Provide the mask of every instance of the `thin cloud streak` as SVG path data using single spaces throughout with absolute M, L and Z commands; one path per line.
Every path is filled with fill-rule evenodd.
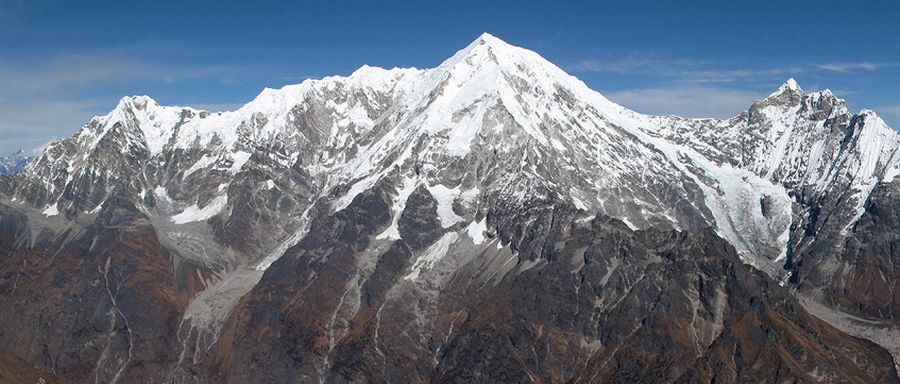
M 226 79 L 241 71 L 238 67 L 214 66 L 198 67 L 194 65 L 163 64 L 145 60 L 138 60 L 116 56 L 99 57 L 90 55 L 69 54 L 55 57 L 36 62 L 25 62 L 15 63 L 7 61 L 0 61 L 0 80 L 6 87 L 0 94 L 57 92 L 74 86 L 80 89 L 101 87 L 106 85 L 139 81 L 151 81 L 171 83 L 181 81 L 200 79 Z
M 804 68 L 796 67 L 768 68 L 757 69 L 747 68 L 723 69 L 723 65 L 706 61 L 683 59 L 668 60 L 640 54 L 631 54 L 623 58 L 614 60 L 598 60 L 594 59 L 584 60 L 567 67 L 572 72 L 586 72 L 609 73 L 628 75 L 644 75 L 674 79 L 686 83 L 729 83 L 743 81 L 754 81 L 762 79 L 785 78 L 802 73 Z
M 697 67 L 706 65 L 706 62 L 693 60 L 663 60 L 642 54 L 632 53 L 620 59 L 614 60 L 599 60 L 593 59 L 583 60 L 573 65 L 569 66 L 569 69 L 575 72 L 600 72 L 624 74 L 642 73 L 667 73 L 672 74 L 680 72 L 677 68 Z
M 827 71 L 839 73 L 846 73 L 858 71 L 869 71 L 867 72 L 875 71 L 879 69 L 891 66 L 893 64 L 883 63 L 857 62 L 855 63 L 827 63 L 818 65 L 817 68 Z
M 0 148 L 4 149 L 4 153 L 16 150 L 33 148 L 53 139 L 69 136 L 77 131 L 95 112 L 106 107 L 104 100 L 87 99 L 71 100 L 57 100 L 27 99 L 25 100 L 0 100 L 0 116 L 4 117 L 0 122 L 0 129 L 4 134 L 0 142 Z
M 796 76 L 802 73 L 840 73 L 871 72 L 895 65 L 891 63 L 853 62 L 838 62 L 797 66 L 791 66 L 767 68 L 728 68 L 729 64 L 725 63 L 686 59 L 668 59 L 655 57 L 651 55 L 636 53 L 632 53 L 621 58 L 608 60 L 588 59 L 580 61 L 566 68 L 574 73 L 582 72 L 609 73 L 627 75 L 642 75 L 670 79 L 686 83 L 726 83 L 760 81 L 774 78 Z
M 610 99 L 626 107 L 642 113 L 654 115 L 675 115 L 694 118 L 714 118 L 725 119 L 733 117 L 748 109 L 754 101 L 764 98 L 767 94 L 757 92 L 709 87 L 686 87 L 684 88 L 658 88 L 615 91 L 606 93 Z
M 199 66 L 128 57 L 117 52 L 98 55 L 76 54 L 63 54 L 37 60 L 17 61 L 0 59 L 0 115 L 5 116 L 0 121 L 0 132 L 5 133 L 0 141 L 0 155 L 20 149 L 34 148 L 54 138 L 67 137 L 74 133 L 94 115 L 105 113 L 115 105 L 115 100 L 126 95 L 119 95 L 116 89 L 132 87 L 136 84 L 161 84 L 181 82 L 213 82 L 218 83 L 249 77 L 250 72 L 259 69 L 248 66 L 233 66 L 221 65 Z M 227 110 L 236 108 L 234 104 L 206 104 L 210 110 Z
M 55 138 L 70 136 L 94 115 L 103 114 L 115 106 L 115 100 L 131 94 L 148 94 L 161 88 L 181 91 L 186 100 L 171 100 L 171 92 L 163 92 L 159 95 L 149 94 L 153 97 L 170 95 L 167 104 L 181 104 L 212 111 L 225 111 L 237 109 L 246 100 L 194 99 L 222 89 L 239 90 L 238 97 L 249 90 L 248 100 L 265 87 L 278 87 L 316 76 L 273 76 L 296 71 L 294 67 L 284 67 L 270 63 L 224 62 L 218 58 L 228 52 L 212 51 L 166 43 L 111 47 L 97 53 L 71 52 L 24 60 L 0 57 L 0 110 L 4 117 L 0 122 L 0 130 L 7 138 L 0 141 L 0 155 Z M 194 95 L 191 87 L 198 87 L 204 91 Z M 197 65 L 198 61 L 211 64 Z

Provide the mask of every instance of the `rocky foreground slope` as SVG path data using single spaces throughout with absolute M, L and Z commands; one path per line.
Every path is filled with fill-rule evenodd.
M 434 70 L 361 68 L 349 76 L 315 80 L 264 92 L 237 111 L 216 113 L 159 105 L 147 96 L 124 98 L 109 115 L 94 118 L 76 135 L 50 145 L 25 171 L 0 179 L 0 353 L 55 378 L 79 382 L 577 381 L 735 382 L 740 381 L 898 382 L 891 353 L 900 358 L 895 316 L 896 175 L 900 172 L 900 137 L 870 110 L 854 114 L 829 91 L 806 93 L 792 80 L 736 118 L 725 120 L 646 116 L 614 104 L 536 54 L 485 34 Z

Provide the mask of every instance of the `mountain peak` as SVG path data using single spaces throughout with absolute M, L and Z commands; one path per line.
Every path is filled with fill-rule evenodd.
M 557 67 L 534 51 L 511 44 L 489 33 L 485 32 L 464 48 L 442 63 L 439 67 L 447 68 L 460 63 L 477 66 L 486 62 L 496 64 L 508 70 L 517 67 L 529 67 L 536 68 Z
M 537 53 L 528 49 L 512 45 L 488 33 L 483 33 L 477 39 L 445 61 L 431 72 L 442 81 L 444 75 L 449 73 L 458 81 L 465 79 L 475 79 L 482 80 L 482 86 L 496 87 L 504 77 L 518 77 L 525 80 L 535 88 L 541 88 L 545 90 L 552 90 L 558 85 L 562 85 L 590 99 L 597 99 L 598 94 L 590 89 L 581 81 L 570 75 L 548 60 Z M 601 101 L 605 104 L 610 103 L 601 96 Z
M 527 51 L 526 49 L 513 46 L 498 38 L 486 32 L 485 32 L 464 48 L 459 51 L 444 63 L 445 65 L 450 63 L 454 64 L 463 61 L 473 62 L 488 59 L 496 62 L 500 56 L 508 56 L 515 55 L 519 51 Z
M 791 77 L 782 85 L 782 88 L 790 89 L 795 90 L 802 90 L 795 78 Z
M 506 46 L 512 46 L 507 43 L 501 39 L 487 32 L 484 32 L 476 39 L 474 43 L 493 45 Z
M 787 80 L 773 93 L 768 96 L 771 97 L 776 97 L 783 94 L 788 93 L 802 95 L 804 92 L 796 80 L 792 77 Z
M 117 109 L 124 107 L 131 106 L 140 109 L 146 108 L 148 106 L 157 106 L 158 104 L 154 99 L 146 95 L 135 95 L 131 96 L 128 96 L 121 98 L 117 105 Z

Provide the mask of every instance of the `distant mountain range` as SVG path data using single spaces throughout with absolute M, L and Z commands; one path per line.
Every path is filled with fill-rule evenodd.
M 0 157 L 0 175 L 6 175 L 22 171 L 34 158 L 34 156 L 26 154 L 23 150 L 19 150 L 12 154 L 4 157 Z
M 643 115 L 619 106 L 536 54 L 485 34 L 434 69 L 383 69 L 364 66 L 348 77 L 329 77 L 265 91 L 235 112 L 212 112 L 159 105 L 148 96 L 124 97 L 108 115 L 95 117 L 73 136 L 50 144 L 24 171 L 0 178 L 0 364 L 0 379 L 33 375 L 77 382 L 187 382 L 898 382 L 895 359 L 900 356 L 898 269 L 900 229 L 900 136 L 872 111 L 853 112 L 830 91 L 806 93 L 793 79 L 734 118 L 723 120 Z

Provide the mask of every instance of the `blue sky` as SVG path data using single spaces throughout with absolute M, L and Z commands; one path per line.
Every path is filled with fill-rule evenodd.
M 33 148 L 55 137 L 70 136 L 92 116 L 108 112 L 123 95 L 146 94 L 167 105 L 187 105 L 214 110 L 231 109 L 252 99 L 264 87 L 275 87 L 333 74 L 347 74 L 364 64 L 387 67 L 433 67 L 485 32 L 537 52 L 619 103 L 644 113 L 670 113 L 693 117 L 730 117 L 777 88 L 786 78 L 795 77 L 806 90 L 832 89 L 854 109 L 873 108 L 894 127 L 900 126 L 900 2 L 888 1 L 584 1 L 393 1 L 250 2 L 204 1 L 156 2 L 38 0 L 0 0 L 0 153 Z

